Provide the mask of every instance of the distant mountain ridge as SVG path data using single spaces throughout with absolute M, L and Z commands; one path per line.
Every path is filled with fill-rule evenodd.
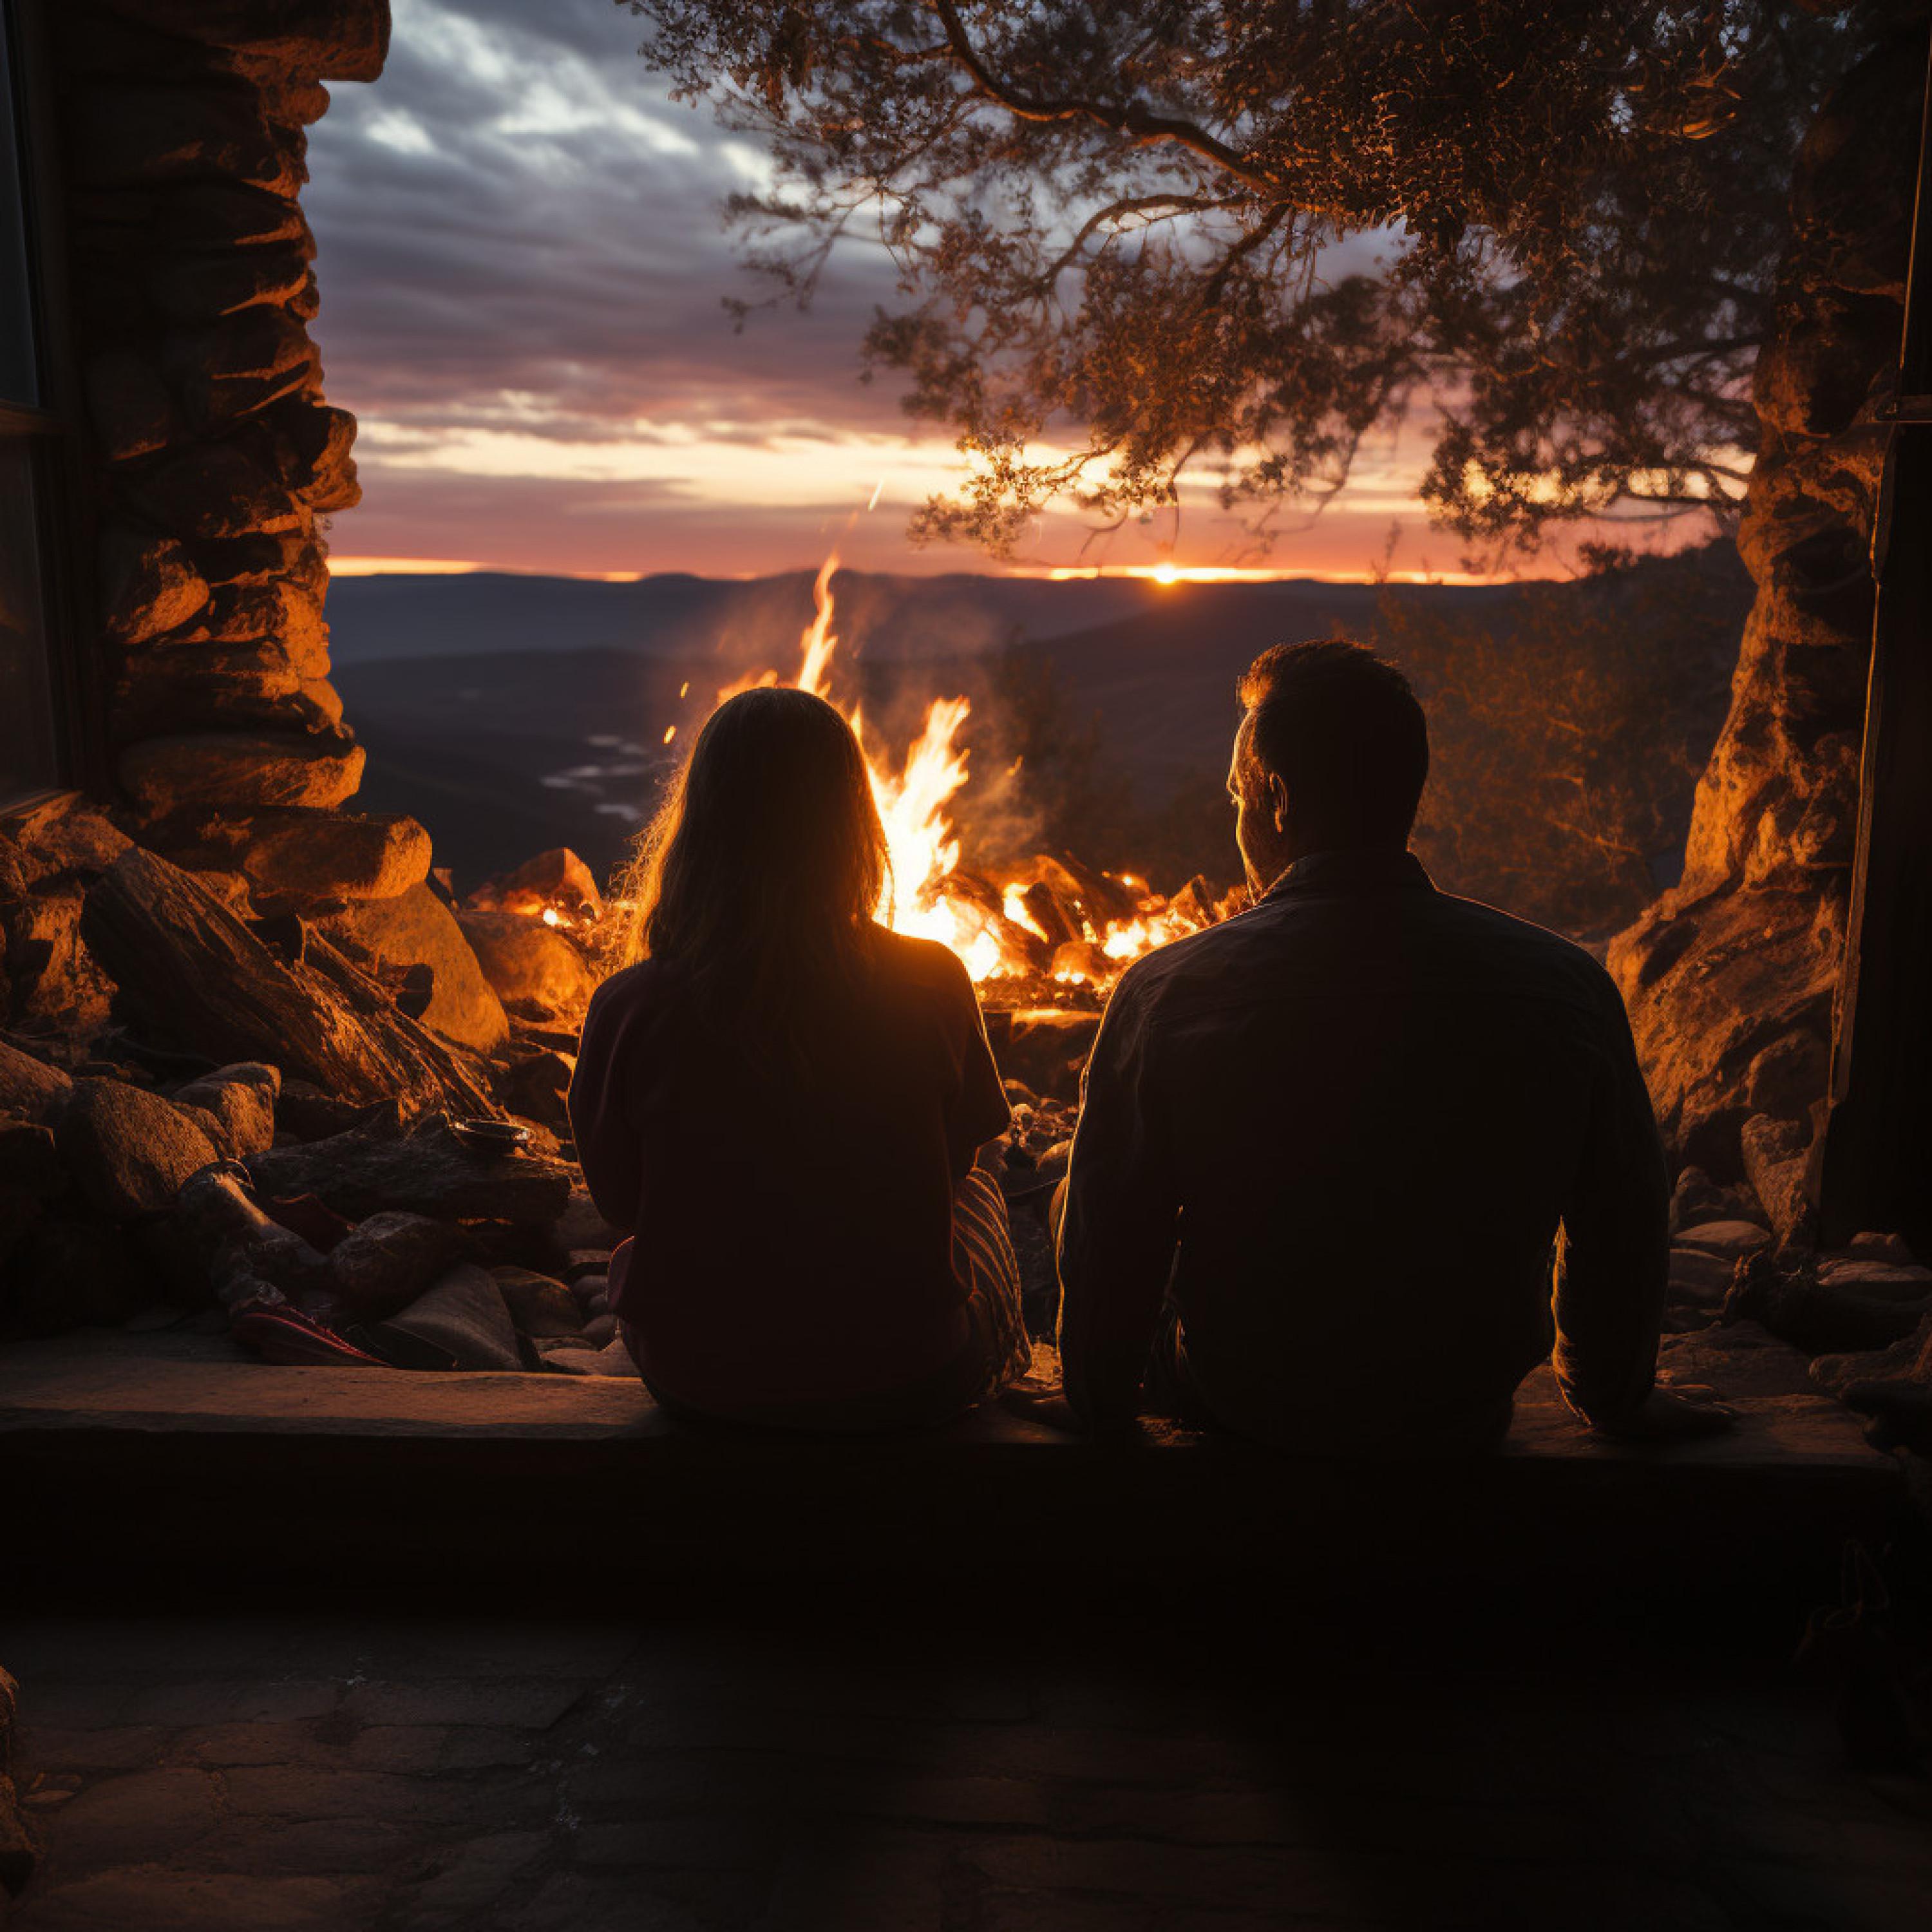
M 344 577 L 331 585 L 328 608 L 335 663 L 348 667 L 405 658 L 615 650 L 653 657 L 714 658 L 735 674 L 757 666 L 788 667 L 800 632 L 812 617 L 813 572 L 800 570 L 749 580 L 710 579 L 673 572 L 626 582 L 491 572 Z M 1270 582 L 1162 586 L 1142 579 L 1106 578 L 1058 580 L 965 572 L 911 576 L 841 570 L 835 578 L 836 628 L 850 649 L 877 662 L 972 657 L 1014 642 L 1041 642 L 1139 618 L 1165 626 L 1183 606 L 1198 609 L 1204 598 L 1220 611 L 1326 629 L 1332 622 L 1366 622 L 1378 594 L 1375 586 L 1288 578 Z M 1457 588 L 1430 595 L 1482 598 L 1493 591 Z

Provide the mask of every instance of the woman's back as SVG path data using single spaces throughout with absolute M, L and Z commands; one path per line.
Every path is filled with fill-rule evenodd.
M 778 1040 L 760 1025 L 760 1014 L 700 990 L 676 958 L 647 958 L 604 983 L 586 1019 L 570 1107 L 579 1157 L 600 1208 L 637 1235 L 613 1302 L 635 1334 L 640 1364 L 652 1385 L 689 1407 L 725 1414 L 874 1394 L 940 1372 L 966 1342 L 965 1294 L 951 1262 L 954 1189 L 980 1144 L 1003 1130 L 1008 1112 L 969 979 L 952 952 L 873 926 L 851 976 Z

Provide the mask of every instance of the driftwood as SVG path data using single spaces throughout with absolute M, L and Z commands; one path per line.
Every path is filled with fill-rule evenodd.
M 396 1008 L 382 988 L 310 930 L 296 959 L 283 958 L 191 874 L 138 847 L 129 848 L 88 891 L 82 927 L 88 947 L 119 987 L 121 1002 L 148 1032 L 207 1055 L 212 1061 L 264 1060 L 349 1101 L 374 1101 L 394 1094 L 411 1114 L 443 1106 L 469 1114 L 496 1116 L 501 1112 L 487 1090 L 444 1046 Z
M 573 1171 L 560 1162 L 526 1152 L 494 1156 L 471 1152 L 440 1125 L 430 1125 L 406 1136 L 356 1130 L 310 1143 L 274 1148 L 248 1163 L 258 1191 L 278 1200 L 314 1194 L 337 1213 L 356 1222 L 391 1210 L 460 1222 L 501 1222 L 526 1228 L 548 1228 L 565 1213 L 572 1192 Z

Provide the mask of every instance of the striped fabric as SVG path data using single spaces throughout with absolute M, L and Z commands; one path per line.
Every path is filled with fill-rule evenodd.
M 954 1276 L 965 1290 L 975 1334 L 983 1340 L 987 1378 L 974 1400 L 988 1400 L 1026 1374 L 1030 1365 L 1031 1350 L 1022 1312 L 1020 1268 L 1011 1240 L 1006 1208 L 1000 1190 L 991 1176 L 975 1167 L 958 1186 L 953 1198 L 952 1263 Z

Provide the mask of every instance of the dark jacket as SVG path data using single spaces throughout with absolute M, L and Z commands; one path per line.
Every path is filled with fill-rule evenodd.
M 1441 894 L 1408 854 L 1330 852 L 1298 861 L 1252 910 L 1137 962 L 1114 992 L 1086 1074 L 1059 1249 L 1063 1367 L 1075 1412 L 1094 1425 L 1130 1414 L 1166 1298 L 1179 1319 L 1184 1384 L 1213 1418 L 1235 1431 L 1286 1447 L 1376 1449 L 1422 1442 L 1473 1444 L 1501 1433 L 1516 1384 L 1552 1349 L 1567 1397 L 1588 1418 L 1613 1420 L 1639 1405 L 1652 1387 L 1668 1260 L 1666 1173 L 1622 1000 L 1605 970 L 1578 946 L 1489 907 Z

